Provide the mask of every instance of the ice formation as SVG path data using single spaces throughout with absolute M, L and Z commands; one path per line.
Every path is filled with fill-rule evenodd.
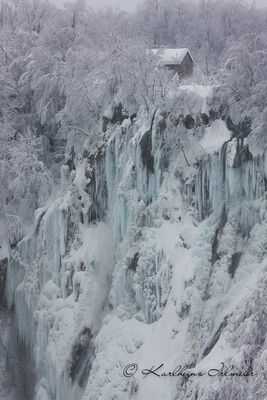
M 23 238 L 12 253 L 6 275 L 6 296 L 9 310 L 13 309 L 20 342 L 30 356 L 35 374 L 34 388 L 28 388 L 28 400 L 83 400 L 216 399 L 235 398 L 239 400 L 252 399 L 255 391 L 262 400 L 267 386 L 262 371 L 266 365 L 266 302 L 267 232 L 266 199 L 267 166 L 266 155 L 252 156 L 243 138 L 234 137 L 221 119 L 184 131 L 188 137 L 182 149 L 172 144 L 172 138 L 159 110 L 154 110 L 148 119 L 142 113 L 116 124 L 109 124 L 102 141 L 91 147 L 88 140 L 75 159 L 75 170 L 63 165 L 61 191 L 58 198 L 44 208 L 37 210 L 34 230 Z M 220 367 L 220 361 L 243 369 L 252 368 L 257 374 L 253 379 L 208 377 L 143 377 L 140 370 L 164 363 L 168 372 L 181 364 L 197 371 Z M 130 363 L 138 363 L 139 369 L 133 377 L 123 377 L 123 368 Z M 180 123 L 173 129 L 177 136 L 183 128 Z M 171 144 L 167 153 L 165 144 L 169 140 Z M 0 353 L 4 349 L 0 339 Z

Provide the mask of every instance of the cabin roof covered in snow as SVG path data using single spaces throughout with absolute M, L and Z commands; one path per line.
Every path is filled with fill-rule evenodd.
M 174 65 L 181 64 L 187 53 L 188 53 L 194 64 L 194 62 L 193 58 L 188 48 L 166 49 L 168 48 L 160 48 L 158 49 L 152 49 L 148 51 L 150 51 L 155 55 L 159 55 L 160 57 L 161 63 L 165 65 Z

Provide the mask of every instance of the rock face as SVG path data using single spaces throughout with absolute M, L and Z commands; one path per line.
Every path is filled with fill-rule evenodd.
M 62 192 L 51 205 L 36 212 L 34 231 L 19 242 L 9 263 L 5 279 L 5 261 L 0 264 L 0 285 L 5 287 L 8 310 L 14 309 L 19 339 L 30 352 L 33 365 L 35 390 L 27 400 L 58 400 L 195 399 L 265 399 L 266 383 L 263 372 L 267 366 L 266 332 L 267 244 L 266 193 L 267 166 L 266 155 L 253 158 L 247 147 L 231 137 L 213 153 L 198 152 L 200 138 L 205 134 L 206 120 L 197 127 L 188 126 L 184 145 L 179 138 L 185 128 L 179 124 L 172 130 L 157 110 L 148 120 L 141 116 L 106 124 L 103 140 L 91 148 L 86 142 L 80 155 L 74 158 L 72 172 L 67 164 L 62 167 Z M 205 373 L 200 377 L 143 377 L 141 370 L 163 364 L 161 372 L 173 371 L 179 364 Z M 220 369 L 222 362 L 243 371 L 252 371 L 256 375 L 247 378 L 207 376 L 209 368 Z M 123 376 L 123 369 L 130 363 L 137 363 L 139 368 L 133 377 Z
M 6 257 L 1 260 L 0 261 L 0 306 L 1 308 L 5 308 L 6 304 L 5 294 L 6 278 L 7 271 L 8 259 L 7 257 Z

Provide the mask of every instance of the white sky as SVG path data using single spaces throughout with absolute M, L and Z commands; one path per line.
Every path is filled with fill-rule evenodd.
M 89 5 L 93 8 L 99 8 L 103 7 L 108 6 L 115 8 L 118 8 L 127 11 L 131 12 L 135 10 L 137 5 L 138 4 L 143 1 L 141 0 L 86 0 Z M 51 2 L 52 3 L 61 7 L 66 3 L 68 3 L 73 1 L 75 0 L 50 0 Z
M 143 1 L 141 0 L 87 0 L 88 3 L 91 7 L 96 8 L 100 8 L 105 6 L 118 7 L 123 10 L 130 11 L 134 11 L 136 8 L 137 4 L 138 4 Z M 267 5 L 267 0 L 242 0 L 250 3 L 254 3 L 259 7 L 266 7 Z M 61 6 L 66 2 L 71 2 L 71 0 L 51 0 L 51 2 L 60 6 Z
M 87 0 L 88 4 L 93 7 L 110 6 L 114 7 L 118 7 L 124 10 L 129 11 L 133 11 L 135 10 L 138 3 L 140 3 L 141 0 Z

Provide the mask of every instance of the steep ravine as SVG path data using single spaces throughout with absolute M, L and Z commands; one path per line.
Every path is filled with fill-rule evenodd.
M 237 138 L 228 139 L 217 151 L 208 154 L 189 151 L 191 146 L 197 146 L 206 129 L 204 123 L 195 129 L 179 125 L 170 130 L 159 112 L 146 119 L 141 116 L 114 124 L 108 122 L 101 144 L 90 145 L 88 140 L 80 154 L 73 154 L 73 163 L 66 162 L 61 171 L 61 193 L 50 205 L 36 212 L 34 231 L 21 240 L 13 252 L 8 266 L 6 282 L 6 295 L 8 310 L 14 309 L 19 339 L 26 349 L 31 349 L 36 377 L 30 376 L 37 388 L 34 396 L 28 388 L 27 400 L 80 400 L 171 399 L 226 399 L 228 389 L 229 398 L 249 399 L 256 387 L 264 388 L 261 375 L 247 383 L 246 394 L 242 385 L 230 378 L 227 387 L 221 379 L 214 378 L 211 385 L 206 378 L 177 378 L 163 382 L 152 377 L 143 378 L 140 372 L 130 378 L 123 377 L 122 370 L 127 363 L 136 362 L 145 369 L 163 362 L 168 370 L 182 363 L 192 367 L 205 369 L 226 360 L 241 368 L 248 362 L 252 363 L 255 370 L 260 370 L 266 359 L 265 321 L 260 321 L 259 316 L 265 312 L 263 295 L 266 282 L 267 231 L 266 216 L 266 193 L 267 163 L 265 155 L 253 157 L 244 143 L 240 144 Z M 174 137 L 173 147 L 170 136 L 174 129 L 189 136 L 183 147 Z

